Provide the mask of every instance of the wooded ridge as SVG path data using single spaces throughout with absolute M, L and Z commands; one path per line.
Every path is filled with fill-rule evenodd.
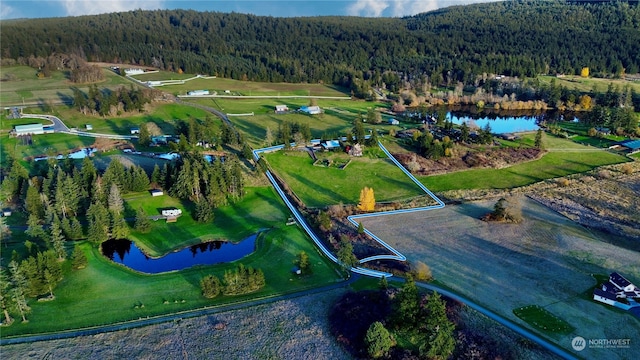
M 392 84 L 403 76 L 416 77 L 429 76 L 433 84 L 449 81 L 472 82 L 476 75 L 484 73 L 524 76 L 552 73 L 579 74 L 582 67 L 589 67 L 592 74 L 620 75 L 640 72 L 640 5 L 621 2 L 598 4 L 570 4 L 559 1 L 506 1 L 493 3 L 451 7 L 404 18 L 323 17 L 282 18 L 229 13 L 201 12 L 182 10 L 133 11 L 92 16 L 2 21 L 2 64 L 15 62 L 28 64 L 30 58 L 46 57 L 54 53 L 75 54 L 88 60 L 136 64 L 170 70 L 214 75 L 237 79 L 277 82 L 322 82 L 346 86 L 355 89 L 365 83 L 371 85 Z

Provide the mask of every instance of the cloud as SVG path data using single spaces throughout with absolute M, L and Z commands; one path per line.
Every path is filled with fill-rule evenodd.
M 347 14 L 354 16 L 380 17 L 383 13 L 389 6 L 390 1 L 384 0 L 358 0 L 347 8 Z
M 481 2 L 499 1 L 501 0 L 355 0 L 347 9 L 348 14 L 354 16 L 364 16 L 371 17 L 390 16 L 397 17 L 414 15 L 420 13 L 431 11 L 440 8 L 456 5 L 462 5 Z
M 121 12 L 138 9 L 154 10 L 157 9 L 164 8 L 164 0 L 61 0 L 62 4 L 66 11 L 66 15 L 71 16 L 90 15 L 117 12 Z
M 5 3 L 0 2 L 0 19 L 5 19 L 13 17 L 15 14 L 15 9 Z

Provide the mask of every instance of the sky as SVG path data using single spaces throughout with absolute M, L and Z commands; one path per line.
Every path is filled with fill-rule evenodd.
M 496 0 L 321 0 L 214 0 L 0 0 L 0 19 L 33 18 L 59 17 L 89 15 L 114 12 L 120 12 L 139 9 L 149 10 L 162 9 L 191 9 L 201 11 L 234 12 L 279 17 L 341 15 L 375 17 L 398 17 L 416 14 L 454 5 L 461 5 Z

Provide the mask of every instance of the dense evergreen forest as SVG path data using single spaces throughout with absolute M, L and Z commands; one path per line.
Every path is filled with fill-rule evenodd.
M 488 73 L 523 76 L 551 73 L 579 74 L 581 67 L 589 67 L 594 75 L 617 75 L 640 72 L 640 5 L 621 2 L 594 4 L 570 4 L 563 1 L 506 1 L 494 3 L 457 6 L 404 18 L 313 17 L 281 18 L 229 13 L 201 12 L 182 10 L 136 11 L 89 16 L 12 21 L 2 23 L 2 63 L 13 61 L 28 63 L 29 58 L 46 57 L 54 53 L 75 54 L 89 61 L 123 62 L 192 73 L 204 73 L 238 79 L 278 82 L 323 82 L 348 86 L 356 91 L 366 85 L 392 84 L 403 76 L 421 78 L 428 75 L 432 84 L 461 81 L 471 83 L 477 74 Z

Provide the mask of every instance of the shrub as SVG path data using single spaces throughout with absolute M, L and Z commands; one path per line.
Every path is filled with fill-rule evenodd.
M 633 173 L 633 169 L 631 165 L 629 164 L 624 164 L 620 169 L 623 174 L 628 175 L 632 174 Z
M 428 265 L 420 261 L 419 261 L 417 262 L 416 262 L 412 269 L 412 274 L 415 279 L 419 281 L 429 281 L 433 279 L 431 270 Z

